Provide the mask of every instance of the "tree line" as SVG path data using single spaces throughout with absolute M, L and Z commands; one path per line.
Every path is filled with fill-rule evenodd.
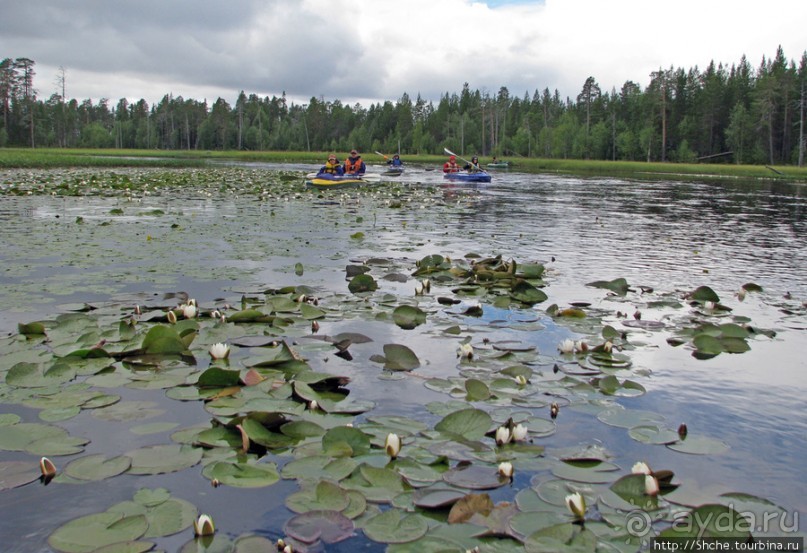
M 278 97 L 240 93 L 234 106 L 219 97 L 214 103 L 166 95 L 155 105 L 121 99 L 112 108 L 108 99 L 81 101 L 65 98 L 65 71 L 62 67 L 56 80 L 60 90 L 43 101 L 34 87 L 35 62 L 27 58 L 3 59 L 0 63 L 0 147 L 61 147 L 214 150 L 332 151 L 380 151 L 407 154 L 441 154 L 445 146 L 466 154 L 577 159 L 692 162 L 705 160 L 753 164 L 804 164 L 807 52 L 803 53 L 798 66 L 779 47 L 772 58 L 764 58 L 755 70 L 745 57 L 729 67 L 712 62 L 705 70 L 674 68 L 654 70 L 644 88 L 633 80 L 604 92 L 593 76 L 586 79 L 577 98 L 562 97 L 546 88 L 514 97 L 504 85 L 495 94 L 471 89 L 466 82 L 459 93 L 444 93 L 436 103 L 403 93 L 399 99 L 365 106 L 313 97 L 305 105 L 287 101 L 285 93 Z

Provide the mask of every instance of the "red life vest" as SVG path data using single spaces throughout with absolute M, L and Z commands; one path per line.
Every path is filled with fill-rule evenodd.
M 344 169 L 345 173 L 356 173 L 360 171 L 362 163 L 361 157 L 357 156 L 353 161 L 350 157 L 345 160 L 344 165 Z
M 456 162 L 446 162 L 443 167 L 443 173 L 459 172 L 459 167 Z

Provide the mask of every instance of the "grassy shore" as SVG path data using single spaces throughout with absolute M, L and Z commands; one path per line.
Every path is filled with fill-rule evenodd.
M 272 163 L 315 163 L 324 162 L 328 152 L 269 152 L 161 150 L 79 149 L 46 149 L 1 148 L 0 153 L 0 168 L 111 167 L 203 167 L 211 161 L 257 162 Z M 790 181 L 807 182 L 807 167 L 722 164 L 711 163 L 693 164 L 645 162 L 546 159 L 542 158 L 510 158 L 513 169 L 525 172 L 632 177 L 639 178 L 667 177 L 732 178 L 766 179 Z M 445 155 L 408 155 L 403 157 L 408 164 L 441 165 L 445 160 Z M 363 154 L 364 161 L 371 164 L 380 164 L 385 162 L 383 157 L 374 153 Z M 492 160 L 483 157 L 479 160 L 484 164 Z

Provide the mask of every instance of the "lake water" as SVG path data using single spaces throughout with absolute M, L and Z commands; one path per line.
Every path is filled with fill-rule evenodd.
M 204 305 L 236 304 L 244 297 L 295 284 L 310 285 L 332 313 L 321 325 L 320 333 L 360 332 L 374 341 L 351 346 L 352 361 L 336 356 L 297 333 L 289 338 L 305 352 L 314 370 L 349 376 L 351 397 L 376 404 L 373 410 L 358 418 L 382 414 L 408 416 L 434 425 L 441 417 L 424 409 L 428 403 L 457 399 L 423 384 L 431 379 L 451 379 L 464 370 L 456 348 L 465 336 L 481 352 L 491 353 L 490 344 L 511 341 L 532 346 L 541 354 L 531 362 L 550 385 L 554 366 L 570 362 L 556 348 L 564 338 L 598 340 L 576 322 L 552 318 L 545 311 L 551 305 L 579 304 L 627 337 L 631 370 L 617 373 L 644 386 L 645 395 L 606 398 L 624 408 L 657 413 L 672 429 L 684 422 L 691 433 L 729 446 L 718 454 L 694 455 L 631 439 L 626 429 L 603 424 L 587 400 L 564 402 L 553 434 L 537 440 L 548 452 L 595 445 L 609 451 L 610 461 L 628 471 L 637 459 L 675 472 L 677 483 L 708 498 L 731 491 L 767 499 L 788 513 L 784 528 L 802 532 L 807 509 L 804 461 L 807 456 L 807 356 L 807 188 L 802 184 L 769 181 L 585 178 L 510 171 L 495 173 L 492 184 L 470 187 L 444 185 L 439 172 L 412 168 L 393 182 L 365 191 L 311 193 L 298 181 L 275 192 L 267 176 L 276 171 L 311 171 L 313 166 L 271 166 L 212 169 L 202 180 L 199 170 L 178 171 L 188 184 L 119 193 L 68 172 L 5 172 L 0 197 L 0 329 L 3 337 L 16 333 L 17 323 L 50 318 L 88 303 L 160 304 L 165 293 L 184 291 Z M 258 489 L 212 488 L 196 467 L 172 474 L 145 476 L 124 475 L 84 486 L 55 481 L 0 491 L 0 541 L 5 552 L 48 552 L 47 537 L 65 522 L 131 498 L 140 487 L 163 487 L 212 515 L 220 532 L 234 537 L 253 532 L 275 540 L 290 515 L 282 500 L 297 489 L 293 480 Z M 439 295 L 450 295 L 453 285 L 433 282 L 431 295 L 415 297 L 414 263 L 432 253 L 460 260 L 469 253 L 545 264 L 547 301 L 531 306 L 499 308 L 485 304 L 482 318 L 463 317 L 462 305 L 475 303 L 474 296 L 451 308 L 433 301 Z M 345 266 L 370 261 L 379 284 L 370 305 L 385 293 L 403 303 L 417 302 L 428 314 L 429 324 L 405 331 L 383 317 L 363 316 L 347 286 Z M 673 346 L 668 342 L 700 318 L 724 323 L 736 316 L 767 332 L 748 339 L 750 351 L 698 360 L 689 344 Z M 119 455 L 136 447 L 171 442 L 168 433 L 140 434 L 120 430 L 133 425 L 99 422 L 84 411 L 55 425 L 92 440 L 84 452 Z M 167 400 L 164 390 L 128 387 L 114 390 L 126 400 L 153 401 L 166 410 L 150 422 L 172 422 L 183 428 L 210 422 L 200 403 Z M 390 378 L 372 358 L 385 343 L 405 344 L 417 354 L 422 365 L 410 375 Z M 705 313 L 688 305 L 685 295 L 700 286 L 711 286 L 731 312 Z M 39 182 L 81 181 L 89 194 L 65 196 L 39 193 Z M 37 410 L 3 401 L 9 387 L 0 389 L 0 413 L 18 414 L 24 422 L 37 422 Z M 357 538 L 328 547 L 327 551 L 383 550 L 383 546 Z M 626 278 L 632 291 L 620 296 L 587 283 Z M 156 540 L 162 550 L 177 551 L 192 535 L 188 532 Z M 512 487 L 496 490 L 496 500 L 508 501 L 531 481 L 520 476 Z M 0 451 L 0 462 L 39 459 L 22 451 Z M 440 330 L 453 320 L 463 328 L 460 335 L 447 338 Z M 32 188 L 33 194 L 9 194 L 10 184 Z M 59 468 L 81 455 L 53 457 Z M 737 297 L 747 282 L 763 289 Z M 662 329 L 630 321 L 659 321 Z M 409 278 L 381 279 L 392 273 Z

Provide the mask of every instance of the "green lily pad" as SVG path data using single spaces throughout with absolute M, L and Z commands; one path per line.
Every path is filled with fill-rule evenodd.
M 361 274 L 352 278 L 348 284 L 348 288 L 350 292 L 355 294 L 374 291 L 378 289 L 378 284 L 372 276 L 368 274 Z
M 448 471 L 443 475 L 443 479 L 448 483 L 459 488 L 476 490 L 493 489 L 509 484 L 510 479 L 499 475 L 497 468 L 494 466 L 482 465 L 464 464 Z
M 253 488 L 270 486 L 276 483 L 280 478 L 274 463 L 264 463 L 256 465 L 220 461 L 207 465 L 201 473 L 210 480 L 217 480 L 224 485 L 241 488 Z
M 720 301 L 719 297 L 714 290 L 707 286 L 700 286 L 693 291 L 688 294 L 687 297 L 692 300 L 704 303 L 707 302 L 712 302 L 717 303 Z
M 706 538 L 735 538 L 746 543 L 751 537 L 751 521 L 740 513 L 725 505 L 719 504 L 707 504 L 697 507 L 676 520 L 676 523 L 659 534 L 659 538 L 695 538 L 699 539 Z
M 36 463 L 23 461 L 2 461 L 0 464 L 0 491 L 14 488 L 26 485 L 39 479 L 41 475 L 41 471 Z
M 336 511 L 326 510 L 310 511 L 291 517 L 285 524 L 283 529 L 286 535 L 305 544 L 313 544 L 321 541 L 327 544 L 337 543 L 351 537 L 354 531 L 354 525 L 351 519 Z
M 161 445 L 149 446 L 131 451 L 125 454 L 131 459 L 131 466 L 129 470 L 130 474 L 149 475 L 176 472 L 194 466 L 201 460 L 203 449 L 180 444 L 165 444 Z
M 384 367 L 386 370 L 401 371 L 410 371 L 420 366 L 420 362 L 416 355 L 411 349 L 404 345 L 396 344 L 384 344 L 384 348 L 385 363 Z
M 65 468 L 65 474 L 78 480 L 93 481 L 98 481 L 118 475 L 128 470 L 131 465 L 131 459 L 126 456 L 120 456 L 109 458 L 102 454 L 96 454 L 82 457 L 70 462 Z
M 55 530 L 48 538 L 48 544 L 57 551 L 68 553 L 89 553 L 101 547 L 121 542 L 136 540 L 145 534 L 148 528 L 148 521 L 144 515 L 126 516 L 116 513 L 106 512 L 89 515 L 72 520 Z
M 667 445 L 668 448 L 678 452 L 697 455 L 706 455 L 723 453 L 730 447 L 723 441 L 705 436 L 692 435 L 688 435 L 685 439 Z
M 374 541 L 382 543 L 406 543 L 415 541 L 425 535 L 428 530 L 429 525 L 424 517 L 414 514 L 409 514 L 396 510 L 388 510 L 368 520 L 362 529 L 367 537 Z
M 332 482 L 325 480 L 321 480 L 314 486 L 306 488 L 287 497 L 285 503 L 290 510 L 296 513 L 303 513 L 311 511 L 342 511 L 348 507 L 350 503 L 350 499 L 347 490 Z
M 477 440 L 483 438 L 491 427 L 493 423 L 491 416 L 487 412 L 477 409 L 472 408 L 453 412 L 447 415 L 435 425 L 435 430 L 440 432 L 458 436 L 468 440 Z
M 426 313 L 417 307 L 408 305 L 403 305 L 396 308 L 392 313 L 393 319 L 396 325 L 403 329 L 413 329 L 426 322 Z

